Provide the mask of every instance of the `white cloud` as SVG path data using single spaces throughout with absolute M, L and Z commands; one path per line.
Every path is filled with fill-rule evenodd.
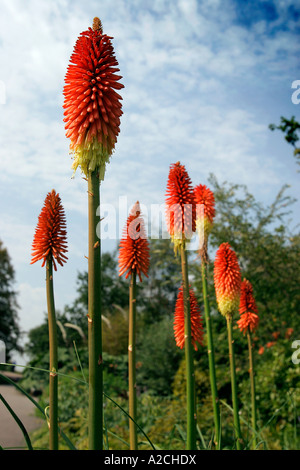
M 33 327 L 37 325 L 42 323 L 46 310 L 46 292 L 45 288 L 39 287 L 34 287 L 28 283 L 22 283 L 18 285 L 18 301 L 21 307 L 19 315 L 22 319 L 22 325 L 25 332 L 27 332 Z

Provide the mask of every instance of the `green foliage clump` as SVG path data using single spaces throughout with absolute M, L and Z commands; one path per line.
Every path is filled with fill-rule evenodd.
M 155 395 L 166 396 L 170 395 L 172 391 L 172 382 L 178 366 L 181 355 L 180 351 L 175 344 L 172 319 L 168 317 L 160 321 L 154 323 L 146 328 L 142 338 L 139 342 L 137 350 L 137 356 L 139 367 L 137 373 L 137 380 L 140 387 Z

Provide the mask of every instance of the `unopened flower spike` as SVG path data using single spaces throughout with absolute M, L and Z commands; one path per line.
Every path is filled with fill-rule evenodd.
M 215 357 L 212 324 L 212 320 L 210 312 L 208 293 L 208 274 L 207 270 L 208 260 L 208 255 L 207 251 L 209 234 L 213 226 L 213 221 L 215 214 L 215 201 L 213 192 L 205 185 L 199 184 L 194 189 L 194 193 L 196 205 L 196 228 L 199 239 L 199 253 L 201 260 L 201 271 L 203 295 L 204 311 L 207 335 L 207 345 L 209 368 L 212 397 L 212 403 L 214 415 L 215 434 L 214 441 L 216 447 L 220 446 L 220 410 L 216 377 Z
M 42 268 L 45 265 L 47 260 L 53 261 L 54 269 L 57 271 L 56 262 L 62 266 L 67 261 L 67 257 L 65 254 L 67 251 L 67 239 L 65 215 L 59 194 L 53 189 L 45 198 L 44 205 L 39 216 L 32 246 L 32 256 L 31 265 L 37 261 L 42 260 Z
M 167 227 L 174 245 L 174 250 L 176 255 L 179 248 L 192 238 L 193 233 L 196 228 L 195 220 L 196 214 L 196 208 L 194 194 L 191 180 L 184 166 L 178 162 L 170 166 L 166 192 L 166 219 Z
M 125 86 L 118 82 L 122 77 L 116 74 L 119 70 L 111 41 L 112 37 L 103 34 L 102 22 L 98 18 L 94 18 L 93 27 L 81 33 L 77 40 L 73 51 L 65 78 L 64 95 L 64 117 L 66 136 L 71 139 L 70 150 L 74 157 L 73 168 L 75 172 L 79 165 L 86 178 L 89 171 L 98 170 L 100 181 L 104 179 L 106 165 L 109 161 L 114 149 L 120 129 L 120 118 L 122 114 L 121 96 L 116 92 Z
M 213 226 L 213 221 L 215 214 L 215 201 L 213 192 L 205 185 L 200 184 L 194 188 L 194 192 L 196 207 L 196 228 L 198 233 L 199 239 L 199 250 L 202 261 L 207 262 L 207 246 L 209 233 L 210 233 Z
M 58 365 L 57 333 L 53 283 L 53 267 L 57 271 L 56 262 L 62 266 L 67 260 L 66 254 L 67 250 L 66 223 L 64 211 L 59 194 L 58 195 L 54 189 L 46 195 L 43 207 L 39 216 L 32 245 L 32 256 L 31 265 L 37 261 L 42 260 L 42 267 L 46 265 L 46 287 L 48 318 L 49 344 L 49 450 L 58 450 L 59 446 L 58 415 L 58 379 L 57 375 Z
M 136 285 L 137 275 L 142 282 L 142 275 L 148 276 L 148 272 L 150 261 L 150 256 L 149 243 L 146 237 L 146 233 L 144 221 L 141 215 L 141 211 L 139 201 L 137 201 L 132 208 L 127 219 L 119 246 L 119 274 L 120 276 L 126 273 L 126 280 L 130 275 L 129 296 L 129 313 L 128 324 L 129 328 L 128 335 L 128 383 L 129 413 L 131 418 L 129 421 L 129 430 L 130 450 L 138 450 L 138 445 L 136 420 L 137 412 L 136 377 L 136 316 L 137 312 L 136 291 Z
M 220 313 L 226 317 L 232 317 L 239 307 L 241 283 L 241 272 L 236 254 L 229 244 L 230 243 L 222 243 L 216 253 L 214 267 L 214 280 L 217 302 Z
M 240 423 L 236 380 L 235 361 L 232 329 L 233 315 L 238 309 L 240 300 L 241 276 L 237 255 L 228 243 L 222 243 L 216 253 L 214 267 L 214 280 L 216 296 L 218 307 L 221 314 L 226 317 L 228 335 L 229 357 L 231 377 L 232 398 L 233 410 L 234 428 L 236 440 L 236 447 L 239 451 L 242 446 L 242 437 Z
M 170 166 L 166 191 L 166 222 L 169 233 L 174 246 L 175 256 L 179 251 L 181 259 L 182 288 L 184 320 L 184 341 L 186 372 L 186 400 L 187 422 L 186 449 L 193 450 L 196 448 L 196 405 L 194 389 L 195 385 L 192 336 L 191 311 L 189 296 L 188 261 L 186 244 L 191 238 L 196 228 L 195 221 L 196 209 L 193 189 L 191 180 L 184 166 L 178 162 Z
M 240 424 L 238 398 L 237 393 L 234 348 L 233 343 L 232 326 L 233 316 L 239 308 L 241 285 L 241 274 L 237 256 L 234 251 L 228 243 L 222 243 L 219 247 L 215 256 L 214 275 L 214 280 L 217 302 L 220 313 L 226 318 L 227 326 L 229 355 L 231 382 L 233 412 L 234 428 L 236 440 L 236 448 L 240 451 L 242 444 L 242 437 Z
M 239 308 L 240 318 L 237 322 L 239 329 L 245 334 L 248 330 L 253 331 L 257 329 L 259 321 L 258 310 L 253 293 L 253 288 L 251 284 L 247 279 L 243 279 L 241 286 L 241 290 L 240 303 Z
M 119 247 L 119 274 L 120 276 L 126 273 L 126 280 L 133 271 L 139 276 L 140 281 L 142 281 L 142 274 L 148 277 L 148 272 L 150 261 L 150 254 L 149 243 L 147 239 L 143 217 L 141 215 L 140 205 L 138 200 L 130 212 L 127 221 Z
M 190 286 L 189 290 L 190 304 L 191 326 L 191 338 L 192 344 L 195 350 L 198 351 L 197 343 L 203 346 L 203 326 L 201 314 L 199 306 L 194 292 Z M 185 335 L 184 312 L 183 286 L 181 286 L 178 293 L 175 309 L 174 320 L 174 333 L 176 345 L 182 349 L 185 343 Z
M 252 445 L 253 449 L 256 449 L 257 438 L 256 434 L 257 422 L 256 399 L 255 384 L 255 376 L 254 367 L 253 348 L 251 334 L 258 326 L 259 320 L 258 311 L 254 297 L 252 285 L 248 280 L 244 278 L 241 285 L 241 292 L 239 310 L 240 318 L 237 322 L 240 331 L 247 335 L 249 358 L 249 370 L 251 390 L 251 400 L 252 422 Z M 261 350 L 259 352 L 261 355 Z

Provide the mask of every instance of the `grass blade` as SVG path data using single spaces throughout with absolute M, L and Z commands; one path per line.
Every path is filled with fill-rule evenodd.
M 44 409 L 30 396 L 25 390 L 13 381 L 4 375 L 0 373 L 0 378 L 4 380 L 8 383 L 14 386 L 30 400 L 39 410 L 42 414 L 43 418 L 46 419 L 45 412 L 44 414 Z M 71 450 L 76 450 L 76 448 L 74 445 L 61 429 L 60 430 L 60 434 L 70 449 Z
M 16 414 L 5 399 L 1 393 L 0 395 L 0 399 L 3 403 L 7 409 L 14 419 L 21 430 L 25 439 L 27 446 L 29 450 L 33 450 L 32 444 L 26 429 L 19 417 Z
M 115 405 L 131 420 L 135 422 L 135 424 L 137 427 L 147 440 L 153 450 L 157 450 L 156 449 L 152 443 L 151 441 L 143 430 L 139 425 L 138 423 L 134 421 L 132 417 L 116 402 L 110 397 L 105 393 L 103 391 L 103 395 L 108 399 Z
M 207 450 L 207 446 L 204 439 L 203 435 L 198 425 L 198 423 L 196 427 L 201 441 L 204 451 L 205 450 Z

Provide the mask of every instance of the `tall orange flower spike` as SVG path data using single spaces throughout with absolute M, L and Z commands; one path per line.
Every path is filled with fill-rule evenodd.
M 240 268 L 236 254 L 228 243 L 222 243 L 216 253 L 214 267 L 214 280 L 216 296 L 219 310 L 221 314 L 227 317 L 231 317 L 238 309 L 240 300 L 241 276 Z
M 101 21 L 95 17 L 93 27 L 81 33 L 77 40 L 73 51 L 65 78 L 64 95 L 64 117 L 66 136 L 71 139 L 70 150 L 74 155 L 73 167 L 75 172 L 78 166 L 87 177 L 89 172 L 99 168 L 99 179 L 103 180 L 106 166 L 114 149 L 120 129 L 120 118 L 122 114 L 121 97 L 116 91 L 124 87 L 119 81 L 122 77 L 116 74 L 119 70 L 111 41 L 112 38 L 103 33 Z
M 66 262 L 67 258 L 65 254 L 67 251 L 67 238 L 65 214 L 64 211 L 59 194 L 53 189 L 45 198 L 44 205 L 39 216 L 32 246 L 32 259 L 30 265 L 40 260 L 43 260 L 42 267 L 46 264 L 47 259 L 52 260 L 55 271 L 57 270 L 55 260 L 62 266 Z
M 199 306 L 194 292 L 191 286 L 189 290 L 190 302 L 191 324 L 191 336 L 192 344 L 195 350 L 197 350 L 197 342 L 203 347 L 203 327 L 201 314 Z M 182 349 L 185 343 L 185 333 L 184 310 L 183 287 L 181 286 L 178 293 L 175 309 L 174 322 L 174 333 L 176 345 Z
M 240 328 L 241 332 L 246 333 L 248 329 L 252 332 L 258 327 L 259 319 L 258 315 L 258 311 L 255 300 L 253 294 L 253 288 L 250 282 L 246 279 L 243 279 L 241 286 L 241 293 L 239 310 L 240 316 L 240 320 L 237 321 L 238 327 Z
M 206 255 L 208 237 L 213 225 L 213 221 L 215 214 L 215 201 L 213 192 L 205 185 L 200 184 L 194 188 L 194 193 L 196 205 L 196 226 L 198 233 L 199 237 L 200 253 L 202 258 L 206 259 L 207 253 Z
M 196 208 L 194 194 L 190 178 L 184 166 L 178 162 L 170 166 L 166 194 L 166 220 L 169 233 L 174 244 L 175 252 L 177 252 L 177 250 L 185 240 L 189 240 L 196 228 L 195 220 L 196 214 Z
M 141 282 L 143 273 L 148 278 L 148 271 L 150 263 L 150 254 L 149 243 L 146 236 L 146 232 L 143 219 L 141 215 L 139 202 L 137 201 L 133 207 L 128 217 L 126 226 L 123 231 L 123 236 L 120 242 L 119 249 L 119 274 L 120 276 L 127 272 L 126 278 L 135 271 L 138 275 Z

